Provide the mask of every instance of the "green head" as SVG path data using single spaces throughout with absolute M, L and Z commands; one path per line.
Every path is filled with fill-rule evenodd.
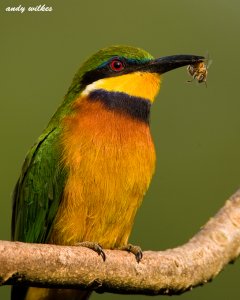
M 105 67 L 107 66 L 107 62 L 111 61 L 114 58 L 120 58 L 131 63 L 135 62 L 139 64 L 152 60 L 154 58 L 149 53 L 142 49 L 134 47 L 128 46 L 113 46 L 101 49 L 93 55 L 88 58 L 82 65 L 74 77 L 71 85 L 68 92 L 72 93 L 77 94 L 83 90 L 88 83 L 92 83 L 94 79 L 100 79 L 106 76 L 107 71 Z M 118 72 L 111 72 L 107 75 L 112 76 L 119 75 Z M 94 78 L 93 73 L 97 74 Z

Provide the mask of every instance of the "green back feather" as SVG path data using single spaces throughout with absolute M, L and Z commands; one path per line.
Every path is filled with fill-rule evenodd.
M 42 243 L 47 242 L 51 227 L 53 221 L 58 208 L 63 190 L 66 173 L 60 164 L 60 155 L 58 148 L 59 129 L 53 128 L 52 130 L 41 135 L 37 142 L 29 152 L 24 163 L 21 175 L 15 188 L 14 195 L 14 203 L 12 221 L 12 239 L 20 241 L 31 242 L 38 242 Z

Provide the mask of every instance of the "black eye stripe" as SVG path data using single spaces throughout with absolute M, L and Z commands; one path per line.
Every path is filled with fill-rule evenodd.
M 117 57 L 113 57 L 112 59 L 104 63 L 104 64 L 97 68 L 93 70 L 87 72 L 82 76 L 81 81 L 82 88 L 100 79 L 117 76 L 130 73 L 135 72 L 138 70 L 144 71 L 148 71 L 147 68 L 149 61 L 142 62 L 136 61 L 137 62 L 133 61 L 129 62 L 126 59 Z M 110 66 L 111 62 L 115 61 L 113 60 L 118 60 L 122 62 L 124 66 L 121 70 L 114 71 Z

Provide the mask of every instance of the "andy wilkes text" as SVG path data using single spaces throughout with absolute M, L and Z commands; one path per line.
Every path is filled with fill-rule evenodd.
M 10 6 L 5 8 L 6 13 L 7 12 L 18 13 L 24 13 L 25 11 L 32 12 L 49 12 L 53 11 L 53 8 L 51 7 L 49 7 L 44 4 L 43 5 L 31 6 L 26 7 L 21 5 L 17 6 Z

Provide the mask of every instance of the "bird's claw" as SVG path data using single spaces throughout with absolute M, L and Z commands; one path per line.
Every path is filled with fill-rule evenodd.
M 76 246 L 79 246 L 88 248 L 94 251 L 99 255 L 102 257 L 103 261 L 107 260 L 106 259 L 106 256 L 103 250 L 103 249 L 100 244 L 94 242 L 90 242 L 86 241 L 85 242 L 81 242 L 76 244 Z
M 136 261 L 139 263 L 141 260 L 143 256 L 143 253 L 140 247 L 135 245 L 129 244 L 126 245 L 119 248 L 119 250 L 122 250 L 127 251 L 135 255 Z

